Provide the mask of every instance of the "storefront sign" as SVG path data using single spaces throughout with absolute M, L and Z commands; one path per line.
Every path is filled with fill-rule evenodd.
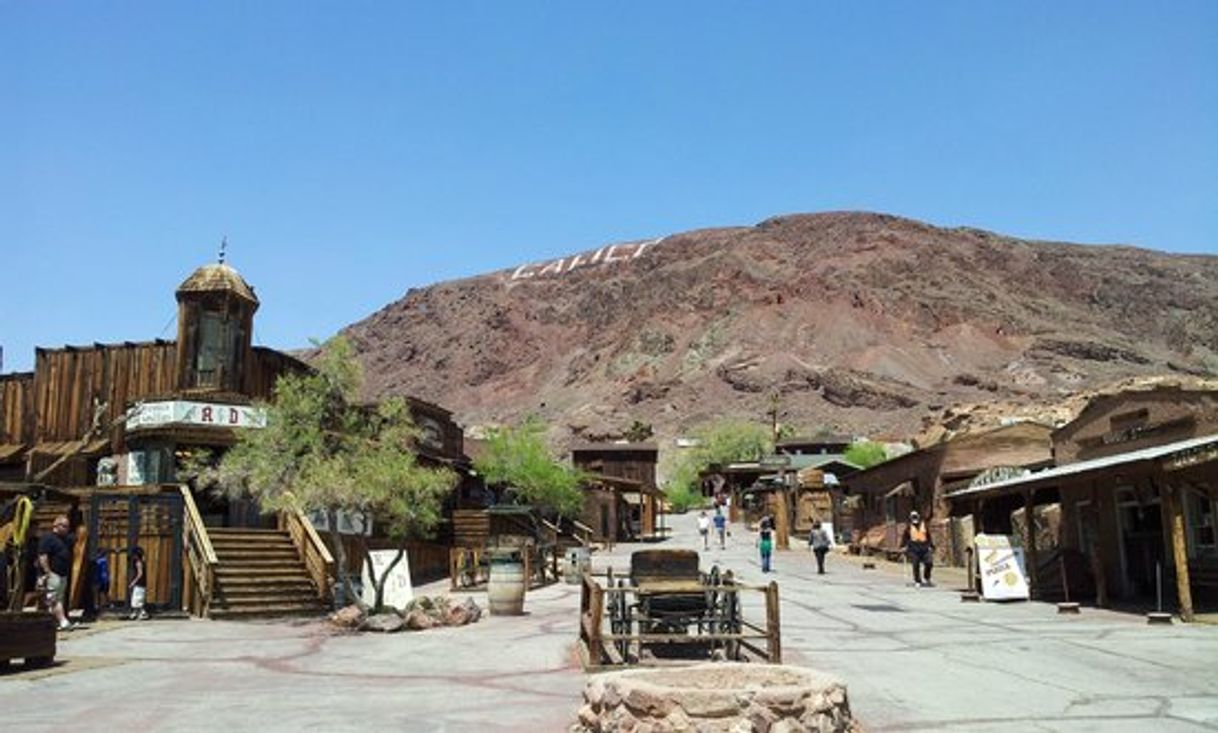
M 1175 471 L 1210 462 L 1218 459 L 1218 445 L 1211 444 L 1176 453 L 1163 462 L 1162 467 L 1164 471 Z
M 208 426 L 235 428 L 262 428 L 266 426 L 266 413 L 264 409 L 250 406 L 174 400 L 139 403 L 129 410 L 125 420 L 127 430 L 177 425 Z
M 986 600 L 1028 600 L 1029 594 L 1023 548 L 1014 542 L 1012 536 L 977 534 L 974 540 L 980 571 L 980 590 Z
M 385 581 L 383 600 L 386 605 L 402 610 L 413 600 L 413 590 L 410 577 L 408 554 L 403 553 L 400 561 L 392 569 Z M 372 569 L 378 580 L 397 555 L 397 550 L 374 550 L 369 552 Z M 364 563 L 362 574 L 362 591 L 361 600 L 370 606 L 375 603 L 375 589 L 368 571 L 368 563 Z
M 371 536 L 373 523 L 371 515 L 365 512 L 351 512 L 340 510 L 336 512 L 336 523 L 339 534 L 346 535 L 354 535 Z M 319 510 L 308 513 L 308 518 L 318 532 L 330 532 L 330 526 L 326 512 Z

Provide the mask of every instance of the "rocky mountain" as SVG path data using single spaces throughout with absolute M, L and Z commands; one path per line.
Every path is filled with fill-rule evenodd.
M 906 437 L 959 412 L 958 403 L 996 403 L 1034 408 L 1122 379 L 1164 374 L 1218 375 L 1218 257 L 1175 255 L 1124 246 L 1094 246 L 1022 240 L 972 228 L 940 228 L 912 220 L 873 213 L 836 212 L 775 217 L 753 226 L 690 231 L 653 240 L 612 245 L 555 260 L 418 289 L 345 330 L 359 349 L 373 395 L 411 394 L 448 406 L 466 426 L 502 423 L 535 412 L 552 424 L 556 441 L 617 437 L 636 420 L 653 425 L 659 437 L 672 437 L 706 421 L 730 415 L 763 421 L 776 394 L 782 421 L 804 434 L 824 428 L 883 437 Z

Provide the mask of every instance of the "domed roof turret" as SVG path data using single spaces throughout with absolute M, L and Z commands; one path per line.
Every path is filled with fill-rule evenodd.
M 197 269 L 176 289 L 179 301 L 184 294 L 197 293 L 212 293 L 227 292 L 256 306 L 260 304 L 253 289 L 235 269 L 222 262 L 204 264 Z

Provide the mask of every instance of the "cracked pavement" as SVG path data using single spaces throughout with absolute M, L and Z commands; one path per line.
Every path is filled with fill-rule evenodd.
M 56 668 L 0 675 L 0 704 L 7 727 L 24 731 L 116 726 L 151 731 L 336 731 L 382 729 L 417 731 L 562 731 L 573 720 L 586 677 L 574 657 L 579 588 L 561 584 L 530 592 L 524 617 L 485 617 L 473 626 L 388 635 L 332 633 L 317 620 L 242 622 L 160 619 L 142 623 L 107 622 L 81 634 L 62 636 Z M 736 526 L 726 549 L 703 551 L 704 569 L 716 561 L 748 583 L 779 581 L 785 662 L 830 672 L 847 682 L 853 710 L 868 731 L 1218 731 L 1218 627 L 1199 625 L 1148 626 L 1141 616 L 1084 608 L 1080 616 L 1057 616 L 1054 605 L 1041 603 L 961 604 L 951 570 L 940 574 L 940 588 L 909 588 L 902 567 L 881 562 L 876 570 L 862 570 L 858 559 L 831 554 L 826 576 L 817 576 L 807 548 L 777 552 L 771 578 L 761 574 L 751 534 Z M 664 546 L 694 547 L 693 516 L 668 518 L 678 531 Z M 596 553 L 594 569 L 627 568 L 632 545 L 619 545 L 613 553 Z M 744 604 L 747 615 L 759 614 L 759 597 Z M 419 592 L 442 592 L 447 584 L 432 584 Z M 472 594 L 484 606 L 485 594 Z

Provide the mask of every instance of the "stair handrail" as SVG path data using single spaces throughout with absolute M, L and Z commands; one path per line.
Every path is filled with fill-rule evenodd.
M 285 510 L 280 513 L 280 528 L 287 531 L 303 560 L 310 576 L 317 589 L 318 597 L 323 601 L 329 600 L 331 587 L 336 582 L 335 563 L 330 552 L 307 516 L 299 510 Z
M 219 562 L 209 536 L 189 487 L 185 485 L 179 485 L 184 505 L 184 543 L 187 558 L 196 582 L 197 592 L 196 607 L 200 616 L 206 616 L 211 603 L 215 581 L 215 569 Z

